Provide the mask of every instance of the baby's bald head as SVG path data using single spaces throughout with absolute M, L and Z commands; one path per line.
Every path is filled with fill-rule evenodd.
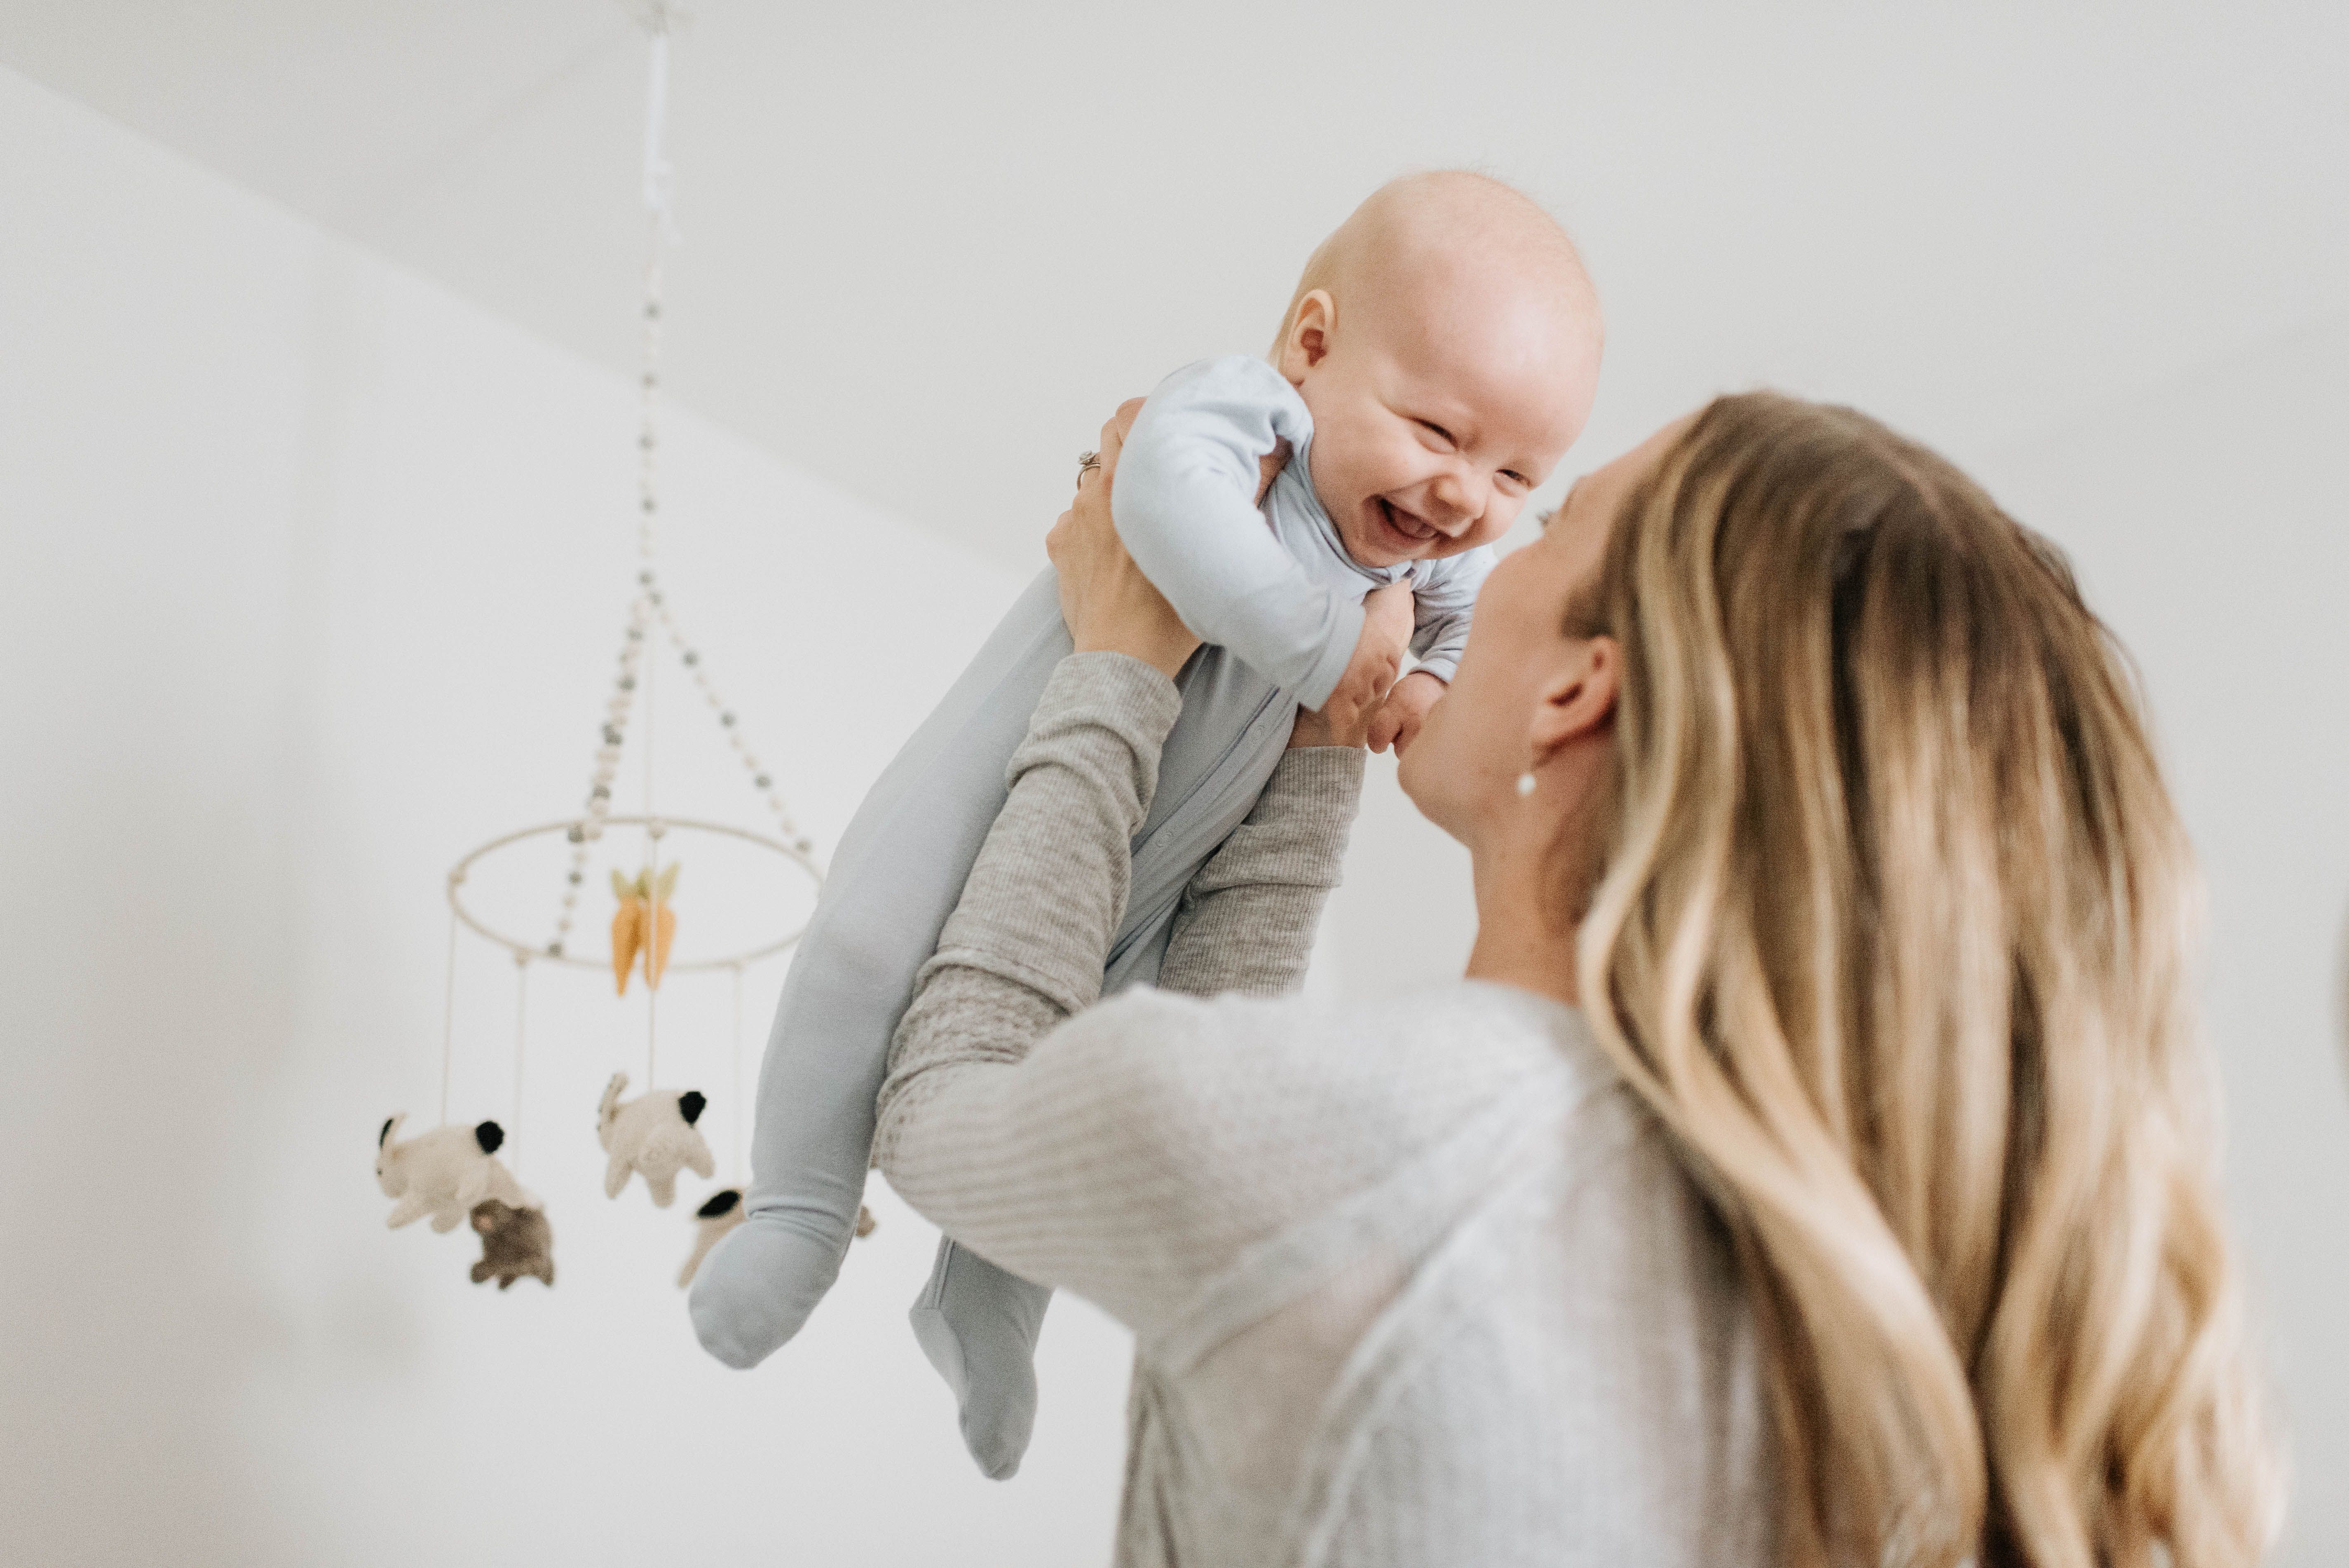
M 1538 294 L 1595 338 L 1603 334 L 1596 294 L 1574 244 L 1562 227 L 1531 198 L 1495 179 L 1464 170 L 1409 174 L 1387 182 L 1365 200 L 1310 255 L 1288 306 L 1273 355 L 1278 359 L 1304 299 L 1319 289 L 1371 313 L 1441 304 L 1445 294 L 1489 291 Z
M 1309 259 L 1271 358 L 1299 391 L 1314 418 L 1313 480 L 1353 556 L 1367 565 L 1450 554 L 1497 537 L 1582 429 L 1593 396 L 1604 335 L 1595 291 L 1564 229 L 1528 197 L 1489 177 L 1457 170 L 1415 174 L 1389 182 L 1367 199 Z

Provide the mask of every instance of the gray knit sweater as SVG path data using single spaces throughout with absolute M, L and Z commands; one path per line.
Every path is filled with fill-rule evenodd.
M 1103 956 L 1123 909 L 1128 839 L 1143 819 L 1178 695 L 1155 669 L 1116 655 L 1077 655 L 1057 671 L 1011 769 L 1012 789 L 897 1035 L 880 1109 L 875 1157 L 897 1191 L 945 1231 L 1010 1271 L 1083 1295 L 1131 1326 L 1138 1340 L 1119 1564 L 1376 1568 L 1760 1563 L 1774 1556 L 1769 1449 L 1753 1330 L 1728 1246 L 1659 1130 L 1615 1077 L 1574 1010 L 1506 987 L 1463 982 L 1396 1001 L 1318 1006 L 1291 997 L 1360 789 L 1361 752 L 1316 748 L 1288 752 L 1253 814 L 1203 872 L 1173 934 L 1161 985 L 1096 1006 Z

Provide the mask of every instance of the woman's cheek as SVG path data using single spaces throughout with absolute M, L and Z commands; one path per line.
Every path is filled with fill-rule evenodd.
M 1496 489 L 1488 502 L 1484 516 L 1473 531 L 1475 543 L 1480 545 L 1496 542 L 1513 528 L 1523 509 L 1525 499 L 1522 495 L 1504 494 Z

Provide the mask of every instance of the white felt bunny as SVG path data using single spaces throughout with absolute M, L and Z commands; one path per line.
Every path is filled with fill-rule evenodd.
M 704 1259 L 719 1240 L 740 1225 L 748 1213 L 740 1187 L 727 1187 L 711 1195 L 697 1211 L 697 1233 L 694 1246 L 678 1278 L 678 1289 L 687 1288 Z
M 400 1143 L 392 1139 L 406 1119 L 404 1111 L 387 1119 L 379 1132 L 376 1175 L 384 1195 L 398 1200 L 387 1221 L 390 1228 L 399 1228 L 429 1214 L 433 1231 L 444 1233 L 463 1222 L 474 1205 L 492 1197 L 515 1208 L 538 1208 L 538 1202 L 493 1156 L 503 1141 L 503 1131 L 495 1121 L 443 1126 Z
M 748 1217 L 743 1188 L 725 1187 L 713 1193 L 697 1211 L 697 1233 L 695 1244 L 678 1278 L 678 1289 L 687 1288 L 712 1248 Z M 871 1234 L 878 1223 L 867 1206 L 860 1205 L 854 1235 L 860 1240 Z
M 605 1181 L 606 1196 L 616 1198 L 627 1183 L 631 1171 L 642 1174 L 657 1207 L 668 1208 L 675 1199 L 675 1179 L 681 1169 L 689 1169 L 706 1180 L 714 1175 L 714 1161 L 708 1143 L 694 1125 L 708 1102 L 699 1091 L 653 1091 L 624 1104 L 619 1098 L 628 1080 L 626 1072 L 615 1072 L 605 1092 L 599 1108 L 598 1141 L 610 1156 Z

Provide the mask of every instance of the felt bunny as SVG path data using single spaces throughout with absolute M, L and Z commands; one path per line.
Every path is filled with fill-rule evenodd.
M 727 1187 L 712 1194 L 697 1211 L 698 1231 L 693 1251 L 682 1268 L 678 1280 L 678 1289 L 687 1288 L 707 1255 L 723 1237 L 741 1223 L 747 1213 L 743 1192 L 740 1187 Z M 854 1229 L 855 1237 L 860 1240 L 871 1234 L 877 1223 L 867 1206 L 860 1205 Z
M 747 1212 L 741 1188 L 727 1187 L 714 1193 L 697 1211 L 697 1233 L 693 1250 L 679 1273 L 678 1284 L 679 1289 L 687 1288 L 706 1256 L 720 1239 L 740 1224 Z
M 471 1265 L 471 1279 L 478 1284 L 494 1276 L 502 1292 L 521 1277 L 534 1276 L 550 1287 L 554 1282 L 551 1225 L 541 1209 L 513 1206 L 496 1199 L 489 1199 L 472 1207 L 470 1222 L 482 1242 L 482 1258 Z
M 392 1139 L 406 1119 L 404 1111 L 387 1119 L 379 1132 L 376 1175 L 384 1195 L 398 1200 L 387 1221 L 389 1228 L 399 1228 L 429 1214 L 435 1233 L 446 1233 L 463 1222 L 473 1206 L 492 1197 L 517 1208 L 534 1208 L 538 1205 L 493 1156 L 503 1141 L 503 1131 L 495 1121 L 448 1125 L 399 1143 Z
M 619 1098 L 628 1080 L 626 1072 L 614 1073 L 599 1107 L 598 1131 L 600 1144 L 610 1156 L 605 1184 L 607 1197 L 616 1198 L 627 1183 L 631 1171 L 642 1174 L 657 1207 L 668 1208 L 675 1199 L 675 1179 L 680 1170 L 689 1169 L 705 1179 L 714 1176 L 715 1164 L 709 1144 L 694 1126 L 708 1101 L 698 1091 L 653 1091 L 624 1104 Z

